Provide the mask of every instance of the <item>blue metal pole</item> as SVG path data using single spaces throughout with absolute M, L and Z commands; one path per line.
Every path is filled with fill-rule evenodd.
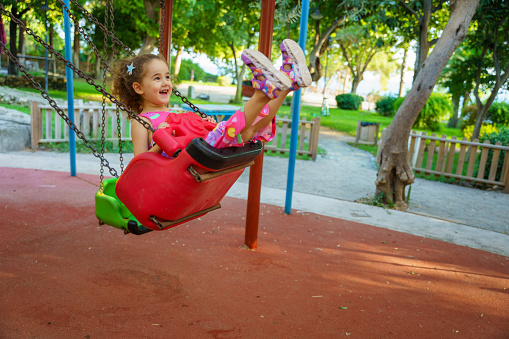
M 74 115 L 74 99 L 73 76 L 73 71 L 68 67 L 66 67 L 66 76 L 67 82 L 66 86 L 67 90 L 68 112 L 68 117 L 73 124 L 75 122 Z M 66 60 L 72 62 L 71 35 L 71 28 L 70 19 L 67 12 L 63 9 L 64 20 L 65 42 L 65 56 Z M 75 134 L 73 130 L 69 127 L 69 140 L 70 160 L 71 176 L 76 176 L 76 145 Z M 64 4 L 70 9 L 70 0 L 64 0 Z
M 298 132 L 298 123 L 300 119 L 301 93 L 301 88 L 293 93 L 292 123 L 291 136 L 289 160 L 285 207 L 285 214 L 291 214 L 291 206 L 293 190 L 296 156 Z M 309 11 L 309 0 L 303 0 L 301 8 L 301 16 L 299 38 L 299 46 L 305 51 L 306 47 L 307 31 Z

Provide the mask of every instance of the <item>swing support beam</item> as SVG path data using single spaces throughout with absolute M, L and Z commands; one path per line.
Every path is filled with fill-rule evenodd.
M 249 249 L 257 249 L 257 242 L 259 221 L 261 188 L 263 167 L 263 161 L 264 151 L 256 158 L 253 166 L 251 166 L 249 176 L 249 185 L 247 207 L 246 217 L 245 244 Z M 259 44 L 259 51 L 264 54 L 270 59 L 274 24 L 275 0 L 262 0 L 261 5 L 260 25 Z
M 257 243 L 260 208 L 261 184 L 262 180 L 263 160 L 263 151 L 256 159 L 250 169 L 247 208 L 246 217 L 245 240 L 245 245 L 251 249 L 256 249 Z M 259 45 L 259 51 L 266 55 L 270 60 L 274 22 L 275 0 L 262 0 L 261 7 Z M 164 36 L 167 37 L 163 42 L 163 52 L 166 59 L 170 64 L 171 58 L 170 52 L 171 46 L 171 33 L 173 5 L 173 0 L 165 0 L 164 17 Z
M 66 78 L 67 82 L 66 86 L 67 90 L 68 116 L 70 121 L 73 123 L 75 122 L 74 106 L 74 95 L 73 76 L 73 72 L 67 65 L 66 70 Z M 65 58 L 70 61 L 72 61 L 72 49 L 70 31 L 71 33 L 71 28 L 70 19 L 68 13 L 63 9 L 64 26 L 65 36 Z M 76 176 L 76 142 L 74 130 L 69 126 L 69 139 L 70 161 L 70 172 L 71 176 Z M 70 8 L 70 0 L 64 0 L 64 3 L 67 8 Z

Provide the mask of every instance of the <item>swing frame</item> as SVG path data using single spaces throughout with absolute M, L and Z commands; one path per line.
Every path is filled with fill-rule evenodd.
M 246 222 L 245 245 L 252 249 L 257 248 L 257 239 L 259 216 L 261 188 L 261 180 L 263 164 L 263 147 L 261 156 L 257 157 L 252 167 L 250 172 L 247 215 Z M 259 50 L 266 55 L 270 57 L 271 51 L 273 26 L 274 20 L 275 0 L 262 0 L 261 13 L 259 43 Z M 161 0 L 161 4 L 166 3 L 160 17 L 164 16 L 171 20 L 163 20 L 165 36 L 169 36 L 169 39 L 164 39 L 163 52 L 169 62 L 170 55 L 169 51 L 171 44 L 171 31 L 171 27 L 173 0 Z M 78 136 L 84 136 L 68 118 L 67 120 L 62 110 L 57 107 L 55 102 L 50 99 L 48 94 L 42 90 L 40 85 L 33 80 L 25 70 L 25 75 L 34 83 L 34 87 L 40 91 L 42 96 L 50 102 L 50 104 Z M 86 139 L 82 138 L 88 148 L 93 149 L 93 154 L 101 160 L 101 165 L 106 165 L 113 176 L 118 177 L 116 170 L 111 168 L 108 162 L 102 155 L 98 155 L 96 150 L 90 145 Z M 81 78 L 87 78 L 82 76 L 83 72 L 77 69 L 69 62 L 62 58 L 66 65 L 78 74 Z M 114 103 L 118 102 L 113 96 L 102 93 Z M 97 84 L 86 81 L 92 84 L 101 92 Z M 43 41 L 39 41 L 47 48 L 52 46 L 47 46 Z M 18 62 L 18 66 L 23 71 L 22 67 Z M 2 10 L 4 11 L 3 5 L 0 4 Z M 194 109 L 192 104 L 189 106 Z

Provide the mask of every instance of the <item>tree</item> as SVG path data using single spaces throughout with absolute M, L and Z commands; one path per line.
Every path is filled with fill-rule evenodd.
M 443 87 L 447 88 L 449 94 L 450 94 L 453 105 L 453 114 L 450 119 L 448 125 L 450 127 L 456 127 L 459 117 L 459 110 L 461 99 L 464 98 L 464 102 L 463 107 L 468 102 L 471 92 L 474 86 L 475 71 L 472 62 L 469 61 L 469 57 L 473 51 L 460 46 L 451 58 L 442 72 L 439 82 Z
M 395 1 L 391 0 L 385 0 L 380 3 L 380 8 L 378 12 L 378 17 L 407 41 L 415 40 L 417 42 L 416 47 L 416 57 L 414 69 L 414 82 L 428 55 L 430 50 L 438 40 L 438 36 L 446 22 L 448 15 L 448 7 L 443 5 L 447 0 L 440 0 L 436 1 L 430 0 L 397 0 L 397 6 L 394 6 Z
M 442 34 L 431 53 L 427 58 L 415 80 L 411 89 L 403 101 L 387 131 L 386 138 L 382 145 L 382 149 L 377 160 L 379 164 L 379 169 L 375 183 L 376 187 L 376 194 L 383 197 L 384 204 L 392 201 L 398 208 L 406 208 L 405 187 L 414 181 L 414 175 L 407 158 L 408 150 L 408 140 L 411 129 L 416 119 L 432 92 L 442 70 L 453 53 L 465 37 L 471 20 L 480 0 L 451 0 L 450 5 L 451 14 Z
M 310 11 L 319 10 L 322 16 L 321 18 L 314 19 L 314 29 L 315 33 L 314 37 L 309 36 L 312 41 L 313 48 L 309 54 L 309 68 L 313 81 L 318 81 L 322 76 L 322 71 L 323 67 L 319 59 L 326 53 L 328 46 L 328 39 L 341 25 L 345 25 L 356 22 L 369 14 L 373 5 L 369 0 L 344 0 L 339 3 L 335 1 L 320 0 L 313 2 L 314 10 L 312 7 Z M 312 12 L 311 17 L 314 17 Z
M 478 28 L 469 36 L 469 47 L 474 51 L 471 60 L 475 66 L 475 86 L 473 90 L 476 101 L 477 109 L 476 120 L 472 138 L 478 138 L 480 133 L 482 123 L 488 111 L 495 99 L 500 89 L 506 84 L 509 77 L 509 4 L 503 0 L 483 0 L 474 18 L 476 24 Z M 481 89 L 490 92 L 485 102 L 481 99 Z
M 361 21 L 359 24 L 352 25 L 338 32 L 336 37 L 347 65 L 351 72 L 352 76 L 352 86 L 351 93 L 356 93 L 358 85 L 362 81 L 363 76 L 376 53 L 382 51 L 383 49 L 388 50 L 387 46 L 391 45 L 394 42 L 389 32 L 376 31 L 373 25 Z
M 15 0 L 10 0 L 5 2 L 3 6 L 11 5 L 10 11 L 15 19 L 21 20 L 26 13 L 31 10 L 31 7 L 25 4 L 19 3 Z M 18 27 L 15 21 L 11 19 L 9 26 L 9 49 L 12 54 L 16 56 L 20 51 L 17 44 L 17 39 Z M 8 74 L 14 75 L 18 75 L 18 70 L 15 64 L 9 58 L 8 70 Z

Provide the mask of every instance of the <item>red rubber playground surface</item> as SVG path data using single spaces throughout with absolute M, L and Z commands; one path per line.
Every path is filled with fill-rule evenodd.
M 262 204 L 257 251 L 243 249 L 246 200 L 225 197 L 223 208 L 187 224 L 168 231 L 154 232 L 141 236 L 127 235 L 109 226 L 99 226 L 94 214 L 94 194 L 100 179 L 95 174 L 70 177 L 68 173 L 26 169 L 0 168 L 0 202 L 1 216 L 0 243 L 0 338 L 367 338 L 509 338 L 509 258 L 478 250 L 362 224 L 308 213 L 284 214 L 281 207 Z

